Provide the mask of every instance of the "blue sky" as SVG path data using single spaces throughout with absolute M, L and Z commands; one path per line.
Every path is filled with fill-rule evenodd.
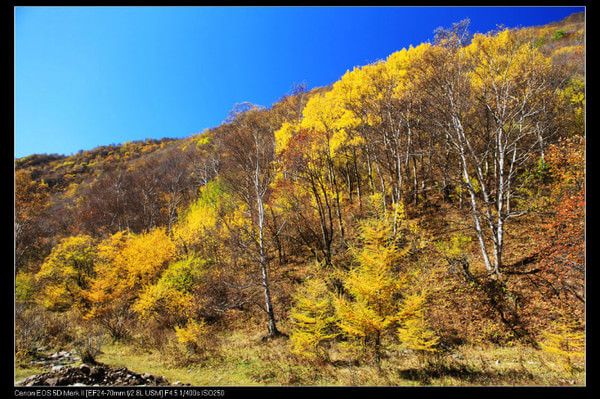
M 184 137 L 221 123 L 235 103 L 247 101 L 268 107 L 290 90 L 294 83 L 304 82 L 310 87 L 327 85 L 338 79 L 347 69 L 372 62 L 409 45 L 431 40 L 436 26 L 448 26 L 464 18 L 470 18 L 472 32 L 486 32 L 500 24 L 510 27 L 545 24 L 584 9 L 578 7 L 231 7 L 16 7 L 15 15 L 15 157 L 37 153 L 56 153 L 69 154 L 101 145 L 149 138 Z

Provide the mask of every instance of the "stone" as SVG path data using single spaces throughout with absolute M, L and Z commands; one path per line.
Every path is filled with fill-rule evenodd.
M 79 370 L 85 374 L 86 375 L 90 375 L 91 370 L 90 366 L 84 363 L 79 366 Z
M 97 365 L 91 366 L 84 363 L 77 367 L 57 367 L 51 371 L 30 377 L 16 383 L 19 386 L 42 386 L 46 385 L 57 386 L 114 386 L 118 385 L 129 386 L 152 385 L 150 386 L 169 385 L 169 382 L 163 376 L 154 376 L 147 373 L 141 375 L 124 368 L 114 369 L 104 365 Z M 177 381 L 176 385 L 189 385 Z
M 49 378 L 45 381 L 47 385 L 54 386 L 58 385 L 59 378 Z

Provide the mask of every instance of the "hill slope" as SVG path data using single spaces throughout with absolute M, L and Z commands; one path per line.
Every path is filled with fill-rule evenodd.
M 582 15 L 577 14 L 554 24 L 468 36 L 465 22 L 437 34 L 435 42 L 401 50 L 376 63 L 352 69 L 329 87 L 291 93 L 268 109 L 250 106 L 235 111 L 225 124 L 180 141 L 168 139 L 102 147 L 70 156 L 36 155 L 16 160 L 17 354 L 25 363 L 42 345 L 59 348 L 71 345 L 93 357 L 98 348 L 91 344 L 110 336 L 121 344 L 106 346 L 105 359 L 134 369 L 125 361 L 145 363 L 126 345 L 140 345 L 159 357 L 151 372 L 179 378 L 155 369 L 169 362 L 181 367 L 193 364 L 202 381 L 211 369 L 228 370 L 243 383 L 407 384 L 412 382 L 447 384 L 562 384 L 583 381 L 585 274 L 584 209 L 584 36 Z M 507 369 L 473 363 L 474 347 L 486 347 L 486 359 L 506 357 Z M 545 359 L 532 369 L 516 358 L 523 351 Z

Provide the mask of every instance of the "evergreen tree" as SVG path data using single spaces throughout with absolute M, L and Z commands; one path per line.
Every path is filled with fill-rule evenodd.
M 429 327 L 425 316 L 426 294 L 423 292 L 408 295 L 403 302 L 401 309 L 398 314 L 398 319 L 400 326 L 397 331 L 398 335 L 403 347 L 417 352 L 423 357 L 428 354 L 432 354 L 438 350 L 439 339 L 433 331 Z
M 332 298 L 326 283 L 322 278 L 314 277 L 306 280 L 295 296 L 295 304 L 291 311 L 292 330 L 290 335 L 291 347 L 292 353 L 305 358 L 312 359 L 327 359 L 328 357 L 325 344 L 337 336 Z

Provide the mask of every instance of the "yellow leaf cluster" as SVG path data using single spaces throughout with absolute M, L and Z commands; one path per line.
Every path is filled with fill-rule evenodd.
M 84 290 L 88 288 L 91 279 L 94 275 L 94 265 L 96 261 L 96 252 L 93 239 L 86 235 L 66 237 L 57 245 L 53 249 L 42 265 L 40 270 L 36 275 L 36 281 L 42 286 L 42 291 L 39 297 L 45 307 L 54 310 L 65 310 L 74 305 L 82 305 L 84 300 Z
M 93 305 L 87 317 L 93 317 L 112 310 L 116 306 L 126 306 L 129 301 L 133 300 L 141 289 L 155 281 L 168 263 L 173 259 L 176 253 L 175 245 L 166 233 L 165 228 L 159 228 L 144 234 L 132 234 L 119 232 L 100 243 L 98 247 L 99 255 L 97 274 L 87 296 Z
M 397 331 L 399 339 L 404 347 L 411 350 L 423 352 L 433 352 L 437 351 L 437 346 L 439 342 L 439 338 L 428 326 L 424 311 L 426 300 L 426 294 L 423 292 L 410 295 L 405 298 L 401 309 L 398 314 L 398 319 L 400 326 Z
M 325 357 L 325 352 L 322 346 L 326 342 L 336 337 L 334 311 L 331 296 L 323 279 L 319 278 L 309 278 L 302 286 L 295 296 L 295 304 L 291 311 L 290 316 L 292 323 L 292 330 L 290 336 L 291 349 L 292 353 L 303 357 L 310 358 Z
M 189 207 L 173 229 L 173 236 L 175 241 L 179 243 L 181 242 L 188 246 L 195 246 L 201 243 L 206 237 L 210 235 L 209 231 L 213 230 L 217 226 L 219 205 L 226 197 L 219 181 L 215 180 L 201 187 L 198 199 Z
M 199 345 L 197 344 L 203 340 L 208 331 L 206 324 L 203 320 L 199 322 L 193 319 L 189 319 L 185 326 L 182 327 L 178 326 L 175 327 L 175 331 L 178 342 L 185 345 L 193 346 L 194 347 Z
M 583 360 L 585 353 L 585 332 L 578 323 L 566 316 L 564 316 L 554 322 L 548 330 L 543 333 L 543 338 L 540 344 L 542 350 L 560 359 L 565 370 L 572 372 L 575 363 Z

